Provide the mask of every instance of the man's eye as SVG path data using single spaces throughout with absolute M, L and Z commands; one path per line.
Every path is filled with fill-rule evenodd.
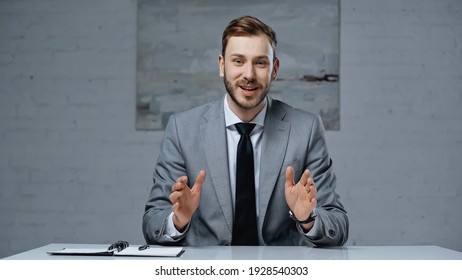
M 267 61 L 261 60 L 259 62 L 258 60 L 256 64 L 259 66 L 263 66 L 262 67 L 267 65 L 268 64 Z

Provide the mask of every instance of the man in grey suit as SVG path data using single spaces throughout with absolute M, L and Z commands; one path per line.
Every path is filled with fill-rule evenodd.
M 280 245 L 341 246 L 347 241 L 349 224 L 347 215 L 335 190 L 336 181 L 324 136 L 324 129 L 319 116 L 299 110 L 268 96 L 271 82 L 277 78 L 279 60 L 276 55 L 276 35 L 270 27 L 254 17 L 244 16 L 231 21 L 223 33 L 222 42 L 222 54 L 218 57 L 219 72 L 224 81 L 227 92 L 223 98 L 189 110 L 172 115 L 166 127 L 160 155 L 153 175 L 153 185 L 143 219 L 143 231 L 146 241 L 151 244 L 174 245 Z M 256 242 L 247 244 L 237 243 L 233 240 L 233 227 L 235 232 L 236 194 L 236 162 L 237 145 L 240 136 L 237 130 L 237 123 L 251 123 L 255 124 L 250 136 L 254 159 L 255 204 L 256 212 Z

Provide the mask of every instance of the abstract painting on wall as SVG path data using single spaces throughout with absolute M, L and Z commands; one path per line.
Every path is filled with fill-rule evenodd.
M 241 0 L 235 1 L 220 0 L 214 1 L 160 1 L 138 0 L 136 120 L 136 129 L 141 130 L 163 130 L 169 117 L 172 113 L 185 110 L 217 98 L 226 94 L 222 79 L 219 75 L 217 60 L 221 50 L 221 35 L 227 24 L 233 19 L 243 15 L 253 15 L 269 25 L 276 31 L 278 40 L 277 55 L 281 61 L 277 80 L 272 83 L 270 94 L 273 98 L 282 100 L 295 107 L 321 115 L 326 130 L 340 130 L 339 71 L 339 0 L 303 0 L 281 1 L 270 0 L 246 1 Z

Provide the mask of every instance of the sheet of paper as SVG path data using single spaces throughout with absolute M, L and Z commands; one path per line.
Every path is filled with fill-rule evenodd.
M 175 257 L 179 255 L 183 250 L 183 248 L 181 247 L 151 247 L 147 249 L 139 251 L 137 247 L 131 246 L 119 252 L 114 252 L 114 255 L 121 256 L 146 256 L 167 257 Z

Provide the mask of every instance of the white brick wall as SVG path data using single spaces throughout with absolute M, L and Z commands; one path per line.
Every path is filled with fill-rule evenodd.
M 462 212 L 462 183 L 459 175 L 462 170 L 462 1 L 417 0 L 399 1 L 363 1 L 355 0 L 341 2 L 341 118 L 342 130 L 338 133 L 328 133 L 329 141 L 342 187 L 342 191 L 351 219 L 351 233 L 349 244 L 376 245 L 434 244 L 462 251 L 462 224 L 458 221 Z
M 35 1 L 0 1 L 0 10 L 0 160 L 0 257 L 52 242 L 71 242 L 108 243 L 118 239 L 125 239 L 142 244 L 141 221 L 145 199 L 151 184 L 150 176 L 158 151 L 162 133 L 135 132 L 135 123 L 136 1 Z
M 150 188 L 152 171 L 163 132 L 135 132 L 136 0 L 61 1 L 45 0 L 2 0 L 0 7 L 0 257 L 54 242 L 108 243 L 118 239 L 126 239 L 134 243 L 142 243 L 141 220 L 144 204 Z M 434 244 L 462 251 L 460 214 L 462 210 L 462 185 L 459 174 L 462 170 L 462 2 L 455 0 L 416 0 L 398 1 L 342 0 L 341 5 L 341 131 L 326 134 L 339 179 L 339 191 L 350 214 L 351 230 L 349 245 L 410 245 Z

